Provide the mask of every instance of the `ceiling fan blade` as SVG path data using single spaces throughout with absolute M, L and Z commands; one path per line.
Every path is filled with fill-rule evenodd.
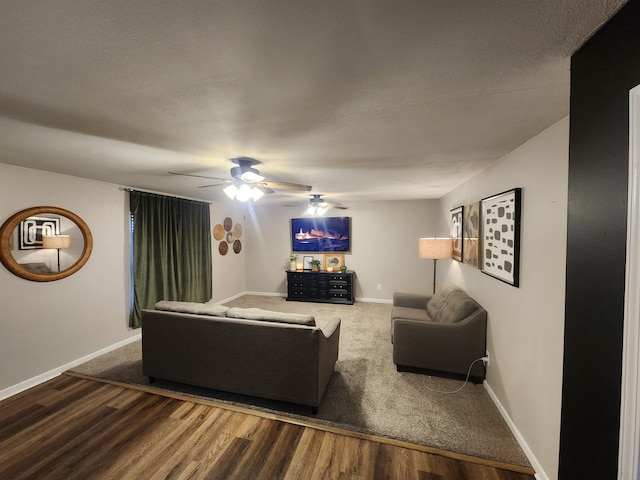
M 286 182 L 278 182 L 266 181 L 261 183 L 267 187 L 267 188 L 276 189 L 296 190 L 303 191 L 309 191 L 313 188 L 308 185 L 299 184 Z
M 181 176 L 210 179 L 223 181 L 224 182 L 231 182 L 231 180 L 221 178 L 194 174 L 190 174 L 173 172 L 166 172 L 172 175 Z
M 223 185 L 227 182 L 224 183 L 212 184 L 206 185 L 202 185 L 196 187 L 198 188 L 206 188 L 218 186 Z

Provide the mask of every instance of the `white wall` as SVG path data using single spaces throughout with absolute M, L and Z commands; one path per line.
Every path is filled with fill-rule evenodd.
M 128 196 L 118 185 L 8 165 L 0 163 L 0 223 L 16 212 L 34 206 L 49 205 L 64 208 L 80 216 L 88 225 L 92 233 L 94 244 L 88 263 L 74 275 L 55 282 L 31 282 L 15 276 L 0 266 L 0 379 L 0 391 L 6 390 L 11 393 L 13 387 L 31 380 L 75 361 L 138 335 L 141 331 L 129 329 L 130 294 Z M 218 242 L 213 240 L 212 248 L 213 276 L 213 300 L 224 300 L 245 290 L 245 245 L 238 255 L 231 250 L 223 257 L 218 252 Z M 211 204 L 211 220 L 212 226 L 228 217 L 242 224 L 243 207 L 235 201 Z M 246 235 L 240 237 L 241 242 L 246 243 Z
M 516 288 L 486 275 L 471 267 L 454 262 L 446 273 L 446 280 L 464 288 L 486 308 L 489 315 L 488 340 L 491 362 L 487 372 L 487 384 L 522 436 L 541 478 L 557 478 L 562 384 L 568 173 L 568 155 L 569 121 L 567 117 L 536 136 L 491 167 L 454 190 L 441 199 L 439 234 L 447 233 L 446 219 L 450 209 L 516 187 L 523 187 L 522 215 L 520 288 Z
M 232 244 L 228 244 L 228 252 L 224 255 L 219 254 L 219 244 L 227 239 L 217 240 L 212 236 L 212 260 L 213 300 L 218 301 L 232 297 L 246 290 L 245 280 L 246 256 L 249 245 L 247 231 L 247 223 L 244 218 L 244 205 L 239 202 L 226 201 L 228 202 L 215 202 L 210 205 L 211 223 L 212 230 L 218 224 L 223 225 L 226 217 L 232 218 L 232 229 L 237 223 L 241 226 L 242 232 L 239 238 L 242 248 L 237 254 L 233 251 Z
M 348 268 L 356 272 L 356 298 L 362 299 L 390 301 L 394 291 L 413 292 L 430 292 L 432 288 L 433 265 L 431 261 L 418 259 L 418 237 L 434 235 L 438 202 L 434 200 L 415 200 L 411 201 L 387 201 L 349 204 L 349 210 L 328 211 L 328 216 L 350 216 L 352 220 L 352 252 L 345 255 L 345 262 Z M 257 203 L 254 212 L 247 211 L 247 221 L 250 246 L 247 255 L 247 290 L 257 292 L 274 292 L 286 295 L 286 270 L 289 266 L 289 256 L 291 252 L 290 218 L 304 216 L 304 208 L 284 207 Z M 313 254 L 322 260 L 322 254 Z M 377 291 L 378 283 L 383 287 Z
M 19 278 L 0 266 L 0 365 L 0 391 L 123 340 L 138 333 L 128 329 L 129 301 L 130 296 L 128 256 L 127 217 L 128 207 L 125 194 L 115 185 L 35 170 L 0 164 L 0 218 L 2 222 L 14 213 L 30 207 L 48 205 L 64 208 L 80 216 L 88 224 L 93 236 L 93 251 L 86 265 L 70 277 L 55 282 L 33 282 Z

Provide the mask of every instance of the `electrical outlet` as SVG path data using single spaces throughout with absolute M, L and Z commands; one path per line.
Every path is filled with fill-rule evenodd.
M 378 291 L 382 290 L 382 284 L 377 284 L 377 289 Z
M 483 364 L 484 362 L 485 367 L 490 365 L 490 355 L 489 351 L 486 351 L 485 356 L 483 359 Z

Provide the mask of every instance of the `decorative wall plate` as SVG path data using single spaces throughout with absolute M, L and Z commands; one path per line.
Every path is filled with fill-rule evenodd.
M 221 241 L 219 244 L 219 253 L 224 256 L 225 255 L 227 254 L 228 250 L 228 243 L 225 241 Z
M 213 230 L 214 238 L 217 240 L 221 240 L 224 238 L 225 232 L 224 227 L 220 224 L 216 224 Z
M 223 222 L 225 231 L 229 232 L 232 229 L 233 223 L 232 219 L 230 217 L 226 217 Z

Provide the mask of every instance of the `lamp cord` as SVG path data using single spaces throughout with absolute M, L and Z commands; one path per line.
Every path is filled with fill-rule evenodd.
M 465 387 L 468 382 L 470 375 L 471 370 L 474 364 L 478 362 L 483 360 L 483 357 L 482 357 L 475 360 L 471 363 L 467 373 L 465 381 L 463 385 L 457 389 L 453 391 L 444 391 L 433 388 L 425 385 L 427 389 L 440 393 L 445 394 L 454 394 L 459 392 Z

